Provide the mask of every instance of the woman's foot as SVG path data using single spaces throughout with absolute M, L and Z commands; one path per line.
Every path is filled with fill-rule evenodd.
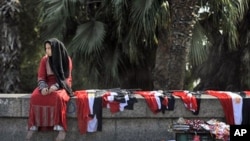
M 56 141 L 63 141 L 65 139 L 66 133 L 65 131 L 59 131 L 57 138 L 56 136 Z
M 26 136 L 26 141 L 30 141 L 31 138 L 34 132 L 34 131 L 29 130 Z

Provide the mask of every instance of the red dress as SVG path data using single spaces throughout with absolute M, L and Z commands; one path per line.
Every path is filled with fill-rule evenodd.
M 39 130 L 51 130 L 56 125 L 60 125 L 66 132 L 67 128 L 67 124 L 66 120 L 67 112 L 67 102 L 68 102 L 70 98 L 67 93 L 65 89 L 60 89 L 51 93 L 47 95 L 42 95 L 38 87 L 33 91 L 33 92 L 30 99 L 29 120 L 28 118 L 28 129 L 29 131 L 31 127 L 35 126 Z M 45 56 L 41 59 L 38 74 L 38 80 L 45 80 L 49 87 L 54 84 L 56 83 L 56 79 L 55 75 L 51 74 L 49 76 L 47 72 L 48 66 L 48 58 L 49 57 Z M 72 62 L 70 58 L 69 60 L 70 74 L 66 81 L 71 88 L 72 80 L 71 72 L 72 70 Z

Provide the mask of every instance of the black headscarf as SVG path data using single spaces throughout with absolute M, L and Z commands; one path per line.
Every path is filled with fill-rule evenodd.
M 67 92 L 69 96 L 73 96 L 73 93 L 71 87 L 67 84 L 65 80 L 69 77 L 70 73 L 69 66 L 69 56 L 67 51 L 63 43 L 57 39 L 56 38 L 52 38 L 44 42 L 46 43 L 44 44 L 48 43 L 52 46 L 51 47 L 52 56 L 49 56 L 49 62 L 50 66 L 56 77 L 60 88 L 64 88 Z

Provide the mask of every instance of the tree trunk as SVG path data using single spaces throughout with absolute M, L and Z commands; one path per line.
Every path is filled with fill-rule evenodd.
M 159 31 L 159 43 L 156 55 L 156 63 L 154 73 L 154 89 L 159 89 L 172 90 L 183 89 L 184 85 L 185 75 L 185 69 L 187 61 L 188 47 L 189 49 L 191 36 L 193 26 L 195 22 L 195 18 L 192 13 L 195 12 L 195 7 L 197 0 L 169 0 L 170 7 L 171 19 L 170 28 L 169 30 L 165 29 Z
M 16 1 L 12 1 L 4 0 L 0 2 L 0 46 L 1 44 L 0 52 L 0 74 L 1 78 L 0 83 L 0 93 L 8 93 L 17 92 L 19 91 L 20 73 L 20 66 L 19 68 L 20 62 L 20 52 L 21 46 L 19 38 L 18 23 L 17 10 L 19 3 Z

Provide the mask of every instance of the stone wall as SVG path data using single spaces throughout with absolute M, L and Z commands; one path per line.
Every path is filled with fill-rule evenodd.
M 113 114 L 106 108 L 103 109 L 103 118 L 102 131 L 92 133 L 80 134 L 77 126 L 76 109 L 76 99 L 75 97 L 70 100 L 68 108 L 68 129 L 66 137 L 66 141 L 166 141 L 175 138 L 175 134 L 171 130 L 171 124 L 180 117 L 195 119 L 201 119 L 206 120 L 214 118 L 224 121 L 224 115 L 222 107 L 218 99 L 208 95 L 202 95 L 201 100 L 200 111 L 198 115 L 195 115 L 185 108 L 180 98 L 176 97 L 175 106 L 174 111 L 166 111 L 164 114 L 162 113 L 153 114 L 147 105 L 144 98 L 139 95 L 135 95 L 138 101 L 134 106 L 134 110 L 126 110 Z M 30 94 L 0 94 L 0 141 L 24 141 L 27 131 L 27 125 L 29 102 Z M 53 141 L 57 134 L 57 132 L 40 132 L 34 134 L 32 140 L 37 141 Z

